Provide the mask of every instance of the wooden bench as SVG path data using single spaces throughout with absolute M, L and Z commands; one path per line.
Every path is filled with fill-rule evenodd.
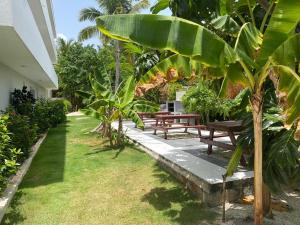
M 199 125 L 200 116 L 197 114 L 189 114 L 173 115 L 169 114 L 171 115 L 158 115 L 154 118 L 156 118 L 156 123 L 151 125 L 154 130 L 154 135 L 158 134 L 157 133 L 157 130 L 164 132 L 164 138 L 167 139 L 167 134 L 170 129 L 179 129 L 184 128 L 186 133 L 189 128 L 193 128 L 198 130 L 198 134 L 201 135 L 201 129 L 206 129 L 206 126 L 202 125 Z M 176 120 L 182 120 L 180 119 L 185 119 L 188 121 L 186 122 L 180 122 L 178 123 L 174 122 Z M 195 125 L 191 125 L 191 119 L 195 119 Z M 173 121 L 173 122 L 169 122 L 172 121 Z
M 171 114 L 170 112 L 166 111 L 160 111 L 158 112 L 139 112 L 137 113 L 139 117 L 140 117 L 144 124 L 154 123 L 156 122 L 156 118 L 155 120 L 156 115 L 167 115 Z M 135 127 L 137 127 L 136 125 Z M 143 129 L 144 131 L 144 128 Z

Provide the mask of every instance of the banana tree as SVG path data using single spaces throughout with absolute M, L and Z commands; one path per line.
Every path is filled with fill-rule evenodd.
M 222 92 L 225 93 L 229 84 L 239 84 L 250 90 L 250 102 L 252 110 L 255 140 L 254 147 L 254 172 L 255 212 L 254 216 L 256 225 L 263 225 L 263 204 L 262 147 L 262 106 L 264 98 L 264 84 L 269 76 L 278 92 L 278 96 L 284 103 L 284 112 L 286 124 L 291 124 L 300 118 L 300 78 L 296 72 L 300 62 L 300 34 L 295 33 L 295 28 L 299 20 L 300 1 L 296 0 L 278 0 L 274 10 L 267 13 L 266 17 L 271 17 L 264 35 L 255 27 L 255 23 L 245 23 L 241 28 L 233 48 L 213 32 L 198 24 L 180 18 L 156 15 L 127 15 L 105 16 L 97 18 L 98 29 L 106 35 L 119 40 L 137 43 L 148 47 L 172 51 L 176 53 L 190 58 L 219 71 L 215 76 L 224 78 Z
M 117 138 L 117 145 L 120 145 L 122 142 L 122 133 L 123 129 L 122 124 L 124 118 L 130 119 L 139 127 L 143 127 L 144 125 L 137 112 L 151 112 L 158 111 L 158 106 L 155 104 L 148 101 L 143 100 L 135 99 L 135 90 L 136 84 L 135 80 L 133 76 L 130 77 L 125 81 L 120 84 L 116 92 L 115 93 L 110 82 L 109 77 L 104 69 L 100 74 L 99 72 L 93 76 L 90 76 L 90 81 L 92 89 L 91 93 L 80 91 L 77 92 L 78 94 L 86 99 L 88 99 L 89 103 L 84 111 L 85 112 L 101 120 L 104 134 L 109 137 L 111 145 L 113 140 L 112 133 L 111 122 L 118 120 L 119 124 Z

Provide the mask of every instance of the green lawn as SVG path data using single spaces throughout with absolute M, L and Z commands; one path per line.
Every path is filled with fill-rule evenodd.
M 66 124 L 50 130 L 47 138 L 41 147 L 29 171 L 21 185 L 2 223 L 3 224 L 54 225 L 88 225 L 99 224 L 108 225 L 112 224 L 129 225 L 152 224 L 156 225 L 179 224 L 214 224 L 217 215 L 203 206 L 186 192 L 184 188 L 165 172 L 160 169 L 152 158 L 134 146 L 128 146 L 123 149 L 110 149 L 105 142 L 95 135 L 90 134 L 87 132 L 97 125 L 97 120 L 82 116 L 80 117 L 70 117 Z

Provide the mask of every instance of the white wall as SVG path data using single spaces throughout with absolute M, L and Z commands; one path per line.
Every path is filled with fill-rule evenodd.
M 35 92 L 35 96 L 36 98 L 41 97 L 48 97 L 48 90 L 29 80 L 20 74 L 14 71 L 8 67 L 0 63 L 0 110 L 5 110 L 9 104 L 10 98 L 10 94 L 15 88 L 17 89 L 21 89 L 24 85 L 28 87 L 28 89 L 32 88 Z

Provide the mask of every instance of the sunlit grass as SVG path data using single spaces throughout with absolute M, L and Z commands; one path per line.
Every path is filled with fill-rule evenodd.
M 47 138 L 33 162 L 30 170 L 26 176 L 2 224 L 55 225 L 65 224 L 76 225 L 111 224 L 130 225 L 153 224 L 157 225 L 176 224 L 212 224 L 217 215 L 206 208 L 188 194 L 183 187 L 176 182 L 165 172 L 160 169 L 152 158 L 133 145 L 128 145 L 121 149 L 112 149 L 108 147 L 107 142 L 96 136 L 87 132 L 97 125 L 97 121 L 93 119 L 84 117 L 70 117 L 68 123 L 50 130 Z

